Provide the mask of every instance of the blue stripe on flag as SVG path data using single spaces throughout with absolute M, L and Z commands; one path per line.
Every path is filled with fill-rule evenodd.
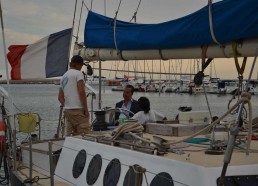
M 46 60 L 46 64 L 45 69 L 47 78 L 54 77 L 62 76 L 68 69 L 68 60 L 69 62 L 68 55 L 71 37 L 72 30 L 71 28 L 55 33 L 51 34 L 48 39 L 47 53 Z

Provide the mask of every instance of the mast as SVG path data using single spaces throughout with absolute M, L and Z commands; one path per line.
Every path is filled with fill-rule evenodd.
M 258 80 L 258 65 L 257 67 L 257 82 Z
M 160 62 L 160 70 L 159 83 L 159 94 L 160 96 L 161 88 L 161 59 Z
M 130 66 L 130 62 L 128 60 L 128 78 L 130 74 L 129 75 Z
M 152 62 L 152 77 L 151 75 L 152 79 L 151 77 L 152 81 L 154 79 L 153 74 L 153 59 Z M 258 77 L 257 78 L 258 80 Z
M 101 99 L 102 89 L 101 85 L 102 87 L 102 80 L 101 76 L 102 78 L 101 67 L 102 69 L 101 65 L 101 61 L 99 61 L 99 94 L 98 99 L 99 97 L 98 104 L 98 109 L 101 110 L 101 104 L 102 100 Z
M 145 84 L 145 63 L 146 61 L 144 59 L 144 78 L 143 76 L 144 80 L 144 86 Z
M 210 81 L 212 78 L 212 66 L 213 62 L 211 62 L 210 67 Z
M 191 60 L 187 61 L 191 64 L 189 65 L 190 69 L 189 67 L 190 73 L 192 73 L 192 71 Z M 192 79 L 192 78 L 191 74 L 190 76 L 190 83 Z

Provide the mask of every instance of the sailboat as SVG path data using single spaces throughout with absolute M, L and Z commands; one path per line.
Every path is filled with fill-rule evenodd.
M 47 143 L 43 141 L 28 145 L 22 146 L 23 165 L 31 165 L 30 171 L 35 170 L 40 174 L 50 176 L 50 181 L 46 185 L 96 185 L 113 186 L 117 185 L 152 186 L 180 186 L 184 185 L 205 186 L 257 185 L 258 168 L 257 149 L 258 142 L 254 141 L 250 144 L 251 137 L 258 134 L 252 132 L 252 111 L 249 93 L 245 92 L 236 104 L 229 109 L 228 113 L 218 118 L 210 118 L 208 112 L 181 112 L 177 120 L 166 123 L 146 123 L 143 127 L 135 121 L 128 121 L 114 131 L 93 131 L 89 134 L 82 136 L 73 136 L 51 141 Z M 74 54 L 80 54 L 86 61 L 125 60 L 142 60 L 203 58 L 203 68 L 210 58 L 239 57 L 254 57 L 254 65 L 258 54 L 258 29 L 257 25 L 258 13 L 258 4 L 256 0 L 224 0 L 207 6 L 192 14 L 177 20 L 156 25 L 135 24 L 123 22 L 100 15 L 90 11 L 86 23 L 84 49 L 75 45 Z M 14 170 L 11 174 L 12 185 L 24 185 L 24 176 Z M 223 119 L 234 110 L 239 111 L 234 121 L 222 124 Z M 249 122 L 244 125 L 242 112 L 245 105 L 249 108 L 245 119 Z M 102 119 L 114 110 L 108 109 L 99 111 L 105 115 Z M 196 78 L 196 82 L 204 77 L 202 71 Z M 197 30 L 190 27 L 195 19 Z M 211 131 L 210 140 L 203 137 Z M 58 160 L 54 161 L 55 154 L 58 154 Z M 27 162 L 29 154 L 33 157 Z M 163 32 L 169 28 L 172 32 Z M 29 181 L 33 181 L 31 172 Z M 240 129 L 245 129 L 239 134 Z M 241 26 L 241 30 L 235 28 Z M 182 37 L 177 37 L 179 33 Z M 249 80 L 252 73 L 251 69 Z

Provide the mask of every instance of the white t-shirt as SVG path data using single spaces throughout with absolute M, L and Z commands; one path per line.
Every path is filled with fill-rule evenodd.
M 63 89 L 65 101 L 64 108 L 67 109 L 74 109 L 83 108 L 81 103 L 77 86 L 77 82 L 80 80 L 83 80 L 84 82 L 84 78 L 82 72 L 74 69 L 69 69 L 63 76 L 60 81 L 61 88 Z
M 160 113 L 156 111 L 151 109 L 148 113 L 144 113 L 144 111 L 140 111 L 135 114 L 131 119 L 135 119 L 136 120 L 141 124 L 147 123 L 150 122 L 154 122 L 163 120 L 166 117 Z

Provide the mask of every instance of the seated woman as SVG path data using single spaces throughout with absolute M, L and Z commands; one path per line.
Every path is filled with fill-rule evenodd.
M 131 119 L 133 119 L 137 120 L 140 124 L 144 124 L 150 122 L 154 122 L 163 120 L 167 120 L 167 118 L 163 115 L 154 110 L 150 109 L 150 103 L 148 98 L 146 97 L 141 97 L 138 99 L 138 103 L 142 111 L 140 111 L 134 115 Z

